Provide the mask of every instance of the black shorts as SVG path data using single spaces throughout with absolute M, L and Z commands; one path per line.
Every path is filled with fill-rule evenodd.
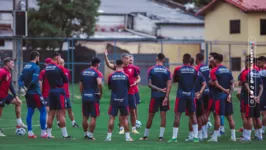
M 250 106 L 249 104 L 245 104 L 245 117 L 248 118 L 260 118 L 260 104 L 256 103 L 256 105 L 251 107 Z
M 164 97 L 163 99 L 163 97 L 161 98 L 151 98 L 149 106 L 149 111 L 150 113 L 154 113 L 158 112 L 159 108 L 160 110 L 161 111 L 168 111 L 170 109 L 169 100 L 168 103 L 166 106 L 161 105 L 163 104 Z
M 100 115 L 99 103 L 95 101 L 91 102 L 93 101 L 82 101 L 82 110 L 83 116 L 87 117 L 91 117 L 95 118 Z
M 116 117 L 118 114 L 118 110 L 120 112 L 120 116 L 127 116 L 129 113 L 129 107 L 127 106 L 114 106 L 110 105 L 109 107 L 108 114 L 114 117 Z
M 25 98 L 26 98 L 27 107 L 30 108 L 39 108 L 43 106 L 44 100 L 42 96 L 38 94 L 26 94 Z
M 198 101 L 198 99 L 194 100 L 196 101 L 196 116 L 198 117 L 203 115 L 204 113 L 204 109 L 203 100 L 201 97 Z
M 69 97 L 68 99 L 66 96 L 66 108 L 68 109 L 72 108 L 71 102 Z
M 4 98 L 0 98 L 0 107 L 4 107 L 6 103 L 8 106 L 12 101 L 14 98 L 15 97 L 9 94 Z
M 137 105 L 140 104 L 140 100 L 141 102 L 139 92 L 138 92 L 136 93 L 135 94 L 136 103 Z
M 60 91 L 54 92 L 55 91 L 50 91 L 49 96 L 49 109 L 52 110 L 61 110 L 66 108 L 67 101 L 66 98 L 64 91 Z
M 266 111 L 266 92 L 265 92 L 264 92 L 261 97 L 260 104 L 260 110 L 262 111 Z M 266 91 L 266 89 L 264 89 L 265 91 Z
M 202 98 L 204 111 L 208 111 L 209 109 L 209 101 L 210 99 L 209 94 L 203 94 L 201 100 Z

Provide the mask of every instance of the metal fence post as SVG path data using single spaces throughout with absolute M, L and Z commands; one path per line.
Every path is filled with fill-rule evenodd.
M 229 66 L 231 71 L 232 69 L 232 63 L 231 60 L 232 62 L 231 57 L 231 44 L 229 44 Z
M 70 45 L 71 47 L 69 39 L 67 39 L 67 65 L 69 70 L 70 68 Z
M 75 77 L 75 73 L 74 60 L 75 62 L 74 57 L 74 48 L 75 50 L 74 43 L 74 39 L 71 39 L 71 50 L 72 54 L 71 52 L 72 59 L 71 64 L 72 68 L 71 66 L 72 70 L 72 95 L 71 99 L 72 97 L 72 102 L 74 102 L 74 97 L 75 91 L 74 90 L 75 82 L 74 81 Z
M 206 60 L 206 64 L 209 65 L 208 62 L 209 64 L 208 56 L 209 52 L 208 47 L 208 42 L 206 40 L 205 45 L 205 50 Z

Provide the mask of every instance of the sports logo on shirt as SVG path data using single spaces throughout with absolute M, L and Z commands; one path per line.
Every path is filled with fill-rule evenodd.
M 132 69 L 128 69 L 128 72 L 131 73 L 132 71 Z
M 6 81 L 9 81 L 9 76 L 6 76 Z

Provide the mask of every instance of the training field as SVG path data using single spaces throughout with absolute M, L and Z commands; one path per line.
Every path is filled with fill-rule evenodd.
M 82 118 L 81 107 L 81 100 L 79 96 L 78 88 L 76 85 L 75 90 L 75 99 L 72 105 L 76 121 L 79 124 L 80 128 L 72 128 L 70 120 L 67 115 L 67 127 L 69 135 L 73 136 L 77 140 L 63 140 L 60 129 L 54 124 L 53 130 L 52 132 L 56 139 L 28 139 L 27 135 L 23 136 L 19 136 L 15 135 L 15 129 L 16 121 L 15 117 L 14 106 L 8 106 L 4 108 L 3 116 L 0 121 L 0 126 L 8 137 L 0 137 L 0 150 L 29 150 L 50 149 L 71 150 L 88 149 L 86 150 L 98 149 L 96 150 L 105 149 L 153 149 L 151 150 L 160 149 L 180 149 L 184 150 L 193 149 L 210 149 L 214 150 L 219 149 L 227 150 L 230 149 L 235 150 L 239 149 L 243 150 L 244 149 L 248 150 L 253 149 L 266 149 L 266 141 L 253 141 L 249 143 L 235 142 L 236 143 L 229 141 L 230 135 L 230 130 L 226 120 L 226 134 L 219 139 L 219 143 L 210 143 L 206 142 L 194 143 L 187 143 L 184 141 L 188 134 L 188 122 L 186 117 L 182 114 L 181 124 L 179 130 L 178 143 L 174 143 L 158 142 L 157 138 L 159 134 L 160 121 L 158 113 L 154 119 L 153 125 L 150 131 L 149 141 L 139 141 L 140 136 L 142 138 L 145 127 L 145 123 L 148 115 L 148 109 L 150 94 L 150 90 L 146 87 L 140 87 L 140 94 L 142 102 L 139 106 L 139 119 L 142 123 L 142 128 L 138 130 L 142 133 L 139 135 L 132 135 L 132 138 L 136 141 L 129 143 L 124 141 L 124 135 L 119 135 L 118 133 L 119 129 L 117 128 L 118 120 L 117 118 L 116 121 L 114 130 L 111 142 L 103 142 L 107 134 L 108 110 L 110 93 L 106 85 L 104 88 L 104 95 L 101 101 L 100 108 L 100 116 L 97 121 L 96 130 L 94 134 L 96 141 L 88 141 L 83 138 L 83 132 L 81 122 Z M 170 99 L 171 101 L 171 109 L 167 115 L 167 125 L 165 135 L 164 137 L 166 141 L 170 139 L 172 135 L 172 127 L 174 116 L 174 104 L 176 87 L 174 86 L 172 90 Z M 233 99 L 236 125 L 236 130 L 241 126 L 241 120 L 239 112 L 239 103 L 234 94 Z M 35 114 L 33 122 L 33 132 L 39 137 L 40 133 L 39 120 L 39 114 L 37 110 Z M 25 102 L 24 101 L 23 110 L 23 122 L 25 122 L 26 112 Z M 240 133 L 237 133 L 237 137 L 240 137 Z

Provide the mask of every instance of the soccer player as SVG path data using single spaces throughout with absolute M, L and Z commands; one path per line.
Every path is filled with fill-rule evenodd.
M 261 113 L 262 117 L 262 130 L 263 134 L 265 133 L 266 125 L 266 57 L 262 56 L 258 58 L 258 66 L 260 69 L 259 73 L 262 79 L 263 87 L 263 93 L 261 97 L 260 104 Z
M 11 104 L 15 105 L 15 110 L 17 121 L 17 127 L 21 127 L 26 128 L 28 127 L 22 122 L 21 115 L 21 106 L 22 102 L 17 95 L 13 86 L 12 82 L 11 71 L 13 70 L 14 66 L 14 61 L 12 58 L 8 57 L 3 60 L 4 67 L 0 69 L 0 117 L 2 116 L 2 112 L 5 105 L 6 103 L 7 105 Z M 0 136 L 5 136 L 2 132 L 2 130 L 0 130 Z M 12 94 L 11 96 L 8 92 L 9 92 L 9 90 Z
M 263 86 L 261 77 L 259 73 L 255 68 L 251 67 L 252 63 L 253 62 L 254 62 L 253 58 L 249 57 L 247 61 L 248 63 L 248 71 L 247 71 L 243 73 L 242 72 L 241 79 L 244 83 L 245 89 L 244 96 L 245 110 L 246 108 L 245 115 L 246 119 L 247 117 L 247 124 L 245 128 L 246 130 L 246 135 L 240 140 L 245 141 L 249 141 L 251 140 L 252 120 L 252 118 L 255 122 L 254 123 L 254 127 L 256 124 L 257 134 L 257 140 L 262 140 L 262 128 L 261 130 L 262 124 L 260 118 L 260 99 L 262 95 L 263 90 Z
M 28 138 L 37 138 L 37 136 L 33 133 L 32 128 L 32 117 L 34 114 L 35 108 L 39 108 L 38 109 L 40 113 L 41 136 L 41 138 L 47 138 L 48 136 L 46 130 L 46 116 L 45 103 L 40 90 L 40 86 L 38 80 L 40 69 L 38 65 L 39 63 L 40 54 L 36 51 L 32 51 L 30 54 L 30 59 L 31 61 L 25 65 L 20 76 L 18 81 L 20 89 L 23 91 L 26 89 L 25 93 L 26 93 L 25 97 L 26 99 L 28 112 L 27 113 L 27 117 L 26 119 L 28 127 Z
M 212 104 L 211 100 L 210 99 L 210 95 L 209 88 L 208 84 L 210 79 L 210 70 L 209 66 L 208 66 L 203 63 L 204 59 L 204 55 L 202 53 L 198 53 L 196 56 L 196 64 L 197 64 L 196 68 L 203 76 L 207 84 L 205 89 L 203 93 L 202 94 L 203 105 L 204 111 L 204 116 L 202 116 L 203 121 L 202 124 L 202 133 L 203 139 L 207 139 L 208 137 L 208 125 L 207 127 L 208 119 L 209 115 L 211 111 L 210 108 Z
M 231 71 L 221 64 L 223 61 L 223 55 L 219 54 L 214 57 L 216 65 L 216 67 L 215 68 L 211 70 L 210 75 L 211 78 L 214 83 L 215 88 L 214 95 L 215 100 L 214 101 L 215 105 L 214 106 L 214 111 L 215 125 L 214 132 L 212 138 L 208 141 L 213 142 L 217 142 L 220 130 L 221 115 L 226 116 L 231 130 L 231 136 L 230 140 L 235 141 L 236 141 L 235 130 L 235 124 L 232 116 L 233 114 L 233 106 L 231 98 L 231 95 L 233 91 L 234 84 L 233 77 Z
M 73 113 L 71 104 L 70 99 L 69 84 L 70 83 L 65 83 L 64 86 L 65 91 L 66 95 L 66 106 L 68 114 L 69 117 L 72 123 L 72 127 L 76 128 L 80 127 L 78 125 L 75 121 L 74 115 Z M 70 74 L 68 69 L 64 68 L 65 63 L 64 60 L 65 59 L 60 59 L 59 66 L 63 67 L 64 69 L 64 72 L 68 79 L 69 82 L 70 80 Z M 59 124 L 59 120 L 58 119 L 57 124 Z M 59 118 L 58 116 L 57 118 Z
M 130 113 L 130 117 L 132 128 L 132 133 L 135 134 L 139 134 L 139 133 L 136 128 L 136 106 L 135 91 L 134 86 L 135 86 L 139 83 L 141 79 L 136 68 L 132 65 L 129 64 L 129 59 L 130 55 L 125 53 L 121 55 L 121 58 L 123 62 L 123 71 L 128 75 L 130 83 L 130 88 L 128 91 L 129 96 L 128 97 Z M 108 53 L 109 52 L 105 51 L 105 60 L 108 67 L 114 70 L 116 70 L 116 67 L 113 63 L 112 65 L 108 59 Z M 119 134 L 124 134 L 124 130 L 123 126 L 121 126 Z
M 73 139 L 72 137 L 68 135 L 67 130 L 65 124 L 65 115 L 64 117 L 65 112 L 66 98 L 64 88 L 64 84 L 68 82 L 68 80 L 64 72 L 64 68 L 58 65 L 61 58 L 61 56 L 59 53 L 55 52 L 52 56 L 52 62 L 46 66 L 45 71 L 45 76 L 46 76 L 50 86 L 49 101 L 49 108 L 47 125 L 48 127 L 47 131 L 48 133 L 48 137 L 53 137 L 51 131 L 52 133 L 52 126 L 53 120 L 57 112 L 58 114 L 59 112 L 59 122 L 62 134 L 64 139 Z
M 121 117 L 122 115 L 123 119 L 122 125 L 124 126 L 125 130 L 125 140 L 128 141 L 133 141 L 131 137 L 130 136 L 128 122 L 129 99 L 128 98 L 129 96 L 128 91 L 130 88 L 130 83 L 128 75 L 123 72 L 123 61 L 121 60 L 117 60 L 116 63 L 116 71 L 108 77 L 108 87 L 111 91 L 111 99 L 110 103 L 109 112 L 110 117 L 108 125 L 108 133 L 106 138 L 105 141 L 111 141 L 112 133 L 114 126 L 114 122 L 119 110 Z
M 155 115 L 156 111 L 157 113 L 160 108 L 161 123 L 160 128 L 159 141 L 163 141 L 164 131 L 165 133 L 166 119 L 166 113 L 169 109 L 169 96 L 171 89 L 172 83 L 171 79 L 172 81 L 171 73 L 168 68 L 166 68 L 163 64 L 165 57 L 166 56 L 162 53 L 158 53 L 156 59 L 156 65 L 152 67 L 148 70 L 148 84 L 151 89 L 151 98 L 149 108 L 149 114 L 145 129 L 143 138 L 139 139 L 142 140 L 146 140 L 148 139 L 149 131 L 152 125 L 153 119 Z
M 173 76 L 173 81 L 174 83 L 178 83 L 178 88 L 176 97 L 175 108 L 175 117 L 173 127 L 173 135 L 171 139 L 167 142 L 177 142 L 178 129 L 179 129 L 181 114 L 187 110 L 188 115 L 192 122 L 193 132 L 193 140 L 194 142 L 198 142 L 198 125 L 196 116 L 195 112 L 196 110 L 195 101 L 195 83 L 198 74 L 196 69 L 191 66 L 190 67 L 189 61 L 190 63 L 191 55 L 187 53 L 183 55 L 183 66 L 179 66 L 175 68 Z
M 102 74 L 101 72 L 97 70 L 100 64 L 100 59 L 96 57 L 93 57 L 91 63 L 91 67 L 81 72 L 79 85 L 81 94 L 82 96 L 82 105 L 83 119 L 82 124 L 84 132 L 84 138 L 87 139 L 92 140 L 96 140 L 93 136 L 94 131 L 96 124 L 96 119 L 98 115 L 99 117 L 100 112 L 99 111 L 99 99 L 97 93 L 99 90 L 99 95 L 101 98 L 102 94 Z M 88 125 L 88 120 L 90 116 L 91 118 L 90 122 Z M 88 130 L 89 127 L 89 132 Z

